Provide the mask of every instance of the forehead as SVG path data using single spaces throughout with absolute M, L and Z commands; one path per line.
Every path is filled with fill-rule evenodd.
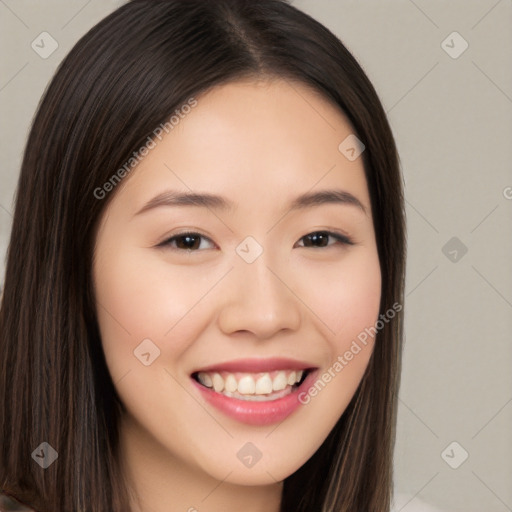
M 135 208 L 166 188 L 187 192 L 208 192 L 225 196 L 236 205 L 247 205 L 255 209 L 269 203 L 276 205 L 291 201 L 296 196 L 315 189 L 341 188 L 358 197 L 363 204 L 369 206 L 362 158 L 349 161 L 339 149 L 340 143 L 354 133 L 350 123 L 339 109 L 315 91 L 302 84 L 285 80 L 266 81 L 240 81 L 219 86 L 196 98 L 197 105 L 182 116 L 169 133 L 163 136 L 134 169 L 120 195 Z

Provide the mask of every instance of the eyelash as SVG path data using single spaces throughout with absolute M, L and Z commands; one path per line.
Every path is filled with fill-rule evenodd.
M 188 236 L 199 237 L 214 243 L 210 238 L 198 232 L 187 231 L 187 232 L 178 233 L 158 244 L 157 247 L 161 247 L 170 248 L 171 250 L 178 251 L 187 252 L 187 253 L 200 251 L 200 249 L 181 249 L 170 245 L 179 238 Z M 326 230 L 318 230 L 307 234 L 298 240 L 302 240 L 312 235 L 322 234 L 332 238 L 340 245 L 354 245 L 354 241 L 349 237 L 343 234 Z M 330 247 L 338 244 L 329 244 L 326 246 L 310 247 L 314 249 L 322 249 Z M 305 245 L 300 247 L 308 248 Z

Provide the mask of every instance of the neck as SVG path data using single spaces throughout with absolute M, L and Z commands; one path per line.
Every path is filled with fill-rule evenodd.
M 131 512 L 228 512 L 279 512 L 282 492 L 282 482 L 266 485 L 245 486 L 229 483 L 229 472 L 227 468 L 225 478 L 220 480 L 208 474 L 197 463 L 184 461 L 171 453 L 159 443 L 139 424 L 126 416 L 120 423 L 120 444 L 119 448 L 121 470 L 131 493 Z

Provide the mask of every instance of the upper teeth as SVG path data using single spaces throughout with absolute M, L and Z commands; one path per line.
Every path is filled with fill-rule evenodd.
M 282 371 L 261 373 L 254 374 L 248 373 L 210 372 L 199 372 L 197 376 L 198 380 L 205 386 L 213 389 L 217 392 L 226 391 L 230 393 L 236 392 L 246 395 L 261 395 L 283 390 L 288 386 L 291 386 L 300 381 L 303 375 L 303 371 L 287 370 Z

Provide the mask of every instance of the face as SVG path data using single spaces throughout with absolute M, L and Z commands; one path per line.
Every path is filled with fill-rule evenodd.
M 197 103 L 148 153 L 117 190 L 103 216 L 97 232 L 93 275 L 102 345 L 113 382 L 127 411 L 123 423 L 144 463 L 153 458 L 161 468 L 178 466 L 199 474 L 239 484 L 257 485 L 285 479 L 310 458 L 339 420 L 360 383 L 374 345 L 370 336 L 363 345 L 357 337 L 378 320 L 381 285 L 381 277 L 368 191 L 361 157 L 348 159 L 338 146 L 354 131 L 339 110 L 304 85 L 278 80 L 270 82 L 238 82 L 220 86 L 197 98 Z M 195 193 L 195 199 L 180 196 Z

